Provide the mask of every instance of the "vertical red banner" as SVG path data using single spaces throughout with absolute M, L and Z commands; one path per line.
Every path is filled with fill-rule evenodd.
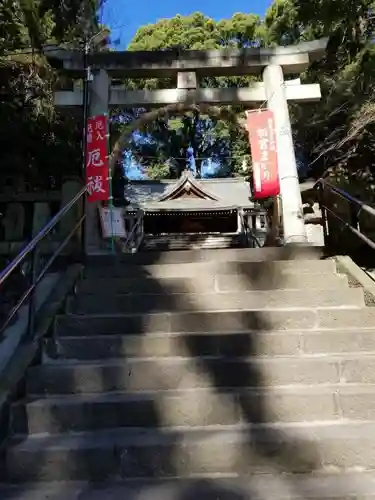
M 253 179 L 254 189 L 253 198 L 260 199 L 277 196 L 280 192 L 280 185 L 278 171 L 278 161 L 275 128 L 273 112 L 267 109 L 253 112 L 247 112 L 247 127 L 251 149 L 253 169 Z
M 87 124 L 87 143 L 86 166 L 86 182 L 88 193 L 88 202 L 104 201 L 109 199 L 110 192 L 109 181 L 108 158 L 107 119 L 107 115 L 100 115 L 89 118 Z

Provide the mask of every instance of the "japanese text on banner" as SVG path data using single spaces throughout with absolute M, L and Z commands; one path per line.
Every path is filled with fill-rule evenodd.
M 247 112 L 247 127 L 251 149 L 253 166 L 254 198 L 259 199 L 271 197 L 278 195 L 280 191 L 280 186 L 278 172 L 278 162 L 276 141 L 273 112 L 270 110 L 264 110 L 253 112 Z
M 88 190 L 88 201 L 91 202 L 109 200 L 109 182 L 107 132 L 107 117 L 103 115 L 88 118 L 87 129 L 87 143 L 86 166 L 86 182 Z

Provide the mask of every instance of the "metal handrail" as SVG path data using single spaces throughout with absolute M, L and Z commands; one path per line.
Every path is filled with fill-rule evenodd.
M 367 244 L 371 248 L 375 249 L 375 242 L 360 231 L 360 230 L 350 223 L 344 220 L 329 207 L 324 202 L 323 195 L 325 188 L 350 204 L 357 207 L 355 217 L 357 221 L 361 212 L 366 212 L 375 218 L 375 209 L 343 190 L 335 186 L 323 179 L 319 179 L 316 183 L 314 187 L 320 191 L 319 203 L 322 214 L 322 221 L 325 237 L 327 237 L 326 214 L 328 213 L 341 223 L 345 227 Z
M 42 239 L 52 231 L 52 230 L 62 218 L 87 191 L 86 185 L 80 192 L 51 219 L 49 223 L 47 223 L 33 239 L 31 242 L 24 247 L 18 255 L 0 274 L 0 287 L 6 279 L 18 266 L 25 259 L 27 255 L 31 253 Z
M 138 213 L 138 217 L 131 231 L 127 237 L 124 243 L 123 248 L 127 249 L 128 246 L 131 241 L 136 230 L 140 225 L 143 219 L 143 212 L 141 211 Z M 140 240 L 139 245 L 141 242 Z
M 79 200 L 85 196 L 88 187 L 85 186 L 58 212 L 20 252 L 6 267 L 0 274 L 0 286 L 1 288 L 9 277 L 24 261 L 28 256 L 32 256 L 31 275 L 31 281 L 30 285 L 17 303 L 12 309 L 6 320 L 0 327 L 0 336 L 6 328 L 25 302 L 29 299 L 29 308 L 28 331 L 30 334 L 33 327 L 35 319 L 34 294 L 36 287 L 57 257 L 69 242 L 75 233 L 83 224 L 86 218 L 86 214 L 83 215 L 46 263 L 41 271 L 37 275 L 36 264 L 36 250 L 39 243 L 50 233 L 66 214 Z
M 244 227 L 245 231 L 246 240 L 249 245 L 249 237 L 252 241 L 254 245 L 255 244 L 257 247 L 261 248 L 262 246 L 259 240 L 256 236 L 253 229 L 250 228 L 247 221 L 244 216 L 243 212 L 239 212 L 243 227 Z
M 358 199 L 352 196 L 348 193 L 342 189 L 338 188 L 327 181 L 323 179 L 319 179 L 316 183 L 314 187 L 319 189 L 321 187 L 327 187 L 336 194 L 343 199 L 351 203 L 360 207 L 360 209 L 357 215 L 363 210 L 371 215 L 375 216 L 375 209 Z

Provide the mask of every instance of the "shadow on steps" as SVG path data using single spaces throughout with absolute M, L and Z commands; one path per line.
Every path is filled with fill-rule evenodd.
M 225 403 L 238 410 L 244 431 L 237 435 L 234 443 L 216 441 L 213 446 L 207 445 L 206 449 L 200 448 L 198 439 L 197 446 L 188 447 L 183 434 L 176 429 L 165 445 L 165 417 L 158 405 L 151 401 L 143 410 L 148 415 L 146 427 L 152 427 L 155 446 L 146 446 L 142 449 L 131 444 L 115 443 L 108 437 L 108 446 L 103 445 L 99 455 L 94 452 L 96 439 L 94 428 L 88 443 L 84 435 L 63 435 L 56 437 L 55 446 L 67 441 L 80 441 L 79 452 L 44 456 L 42 449 L 19 467 L 29 467 L 26 475 L 33 481 L 42 481 L 49 479 L 49 470 L 60 471 L 72 479 L 79 480 L 89 477 L 98 481 L 116 481 L 138 476 L 149 479 L 170 478 L 182 476 L 187 473 L 209 475 L 224 474 L 249 476 L 246 487 L 238 487 L 215 480 L 190 479 L 188 486 L 175 493 L 175 500 L 188 500 L 199 497 L 206 500 L 258 500 L 251 487 L 251 475 L 260 472 L 284 474 L 296 498 L 305 498 L 304 492 L 300 490 L 294 473 L 317 470 L 320 465 L 319 454 L 315 443 L 280 431 L 266 425 L 273 419 L 269 414 L 269 404 L 260 390 L 258 399 L 248 398 L 243 388 L 250 387 L 256 390 L 264 387 L 265 374 L 256 363 L 236 363 L 223 371 L 223 363 L 215 363 L 213 359 L 219 354 L 222 361 L 240 357 L 251 358 L 259 353 L 258 339 L 262 331 L 273 330 L 265 315 L 258 312 L 248 311 L 241 316 L 241 330 L 255 333 L 242 338 L 242 343 L 232 343 L 230 335 L 213 334 L 202 337 L 193 334 L 183 337 L 184 349 L 187 357 L 192 357 L 197 370 L 211 381 L 215 393 L 220 400 L 224 388 L 231 388 L 230 396 L 226 395 Z M 181 297 L 178 304 L 174 303 L 173 294 L 177 293 L 176 288 L 167 286 L 153 277 L 140 264 L 136 267 L 138 280 L 153 280 L 153 291 L 170 298 L 170 311 L 177 311 L 181 306 Z M 146 314 L 137 317 L 132 326 L 133 333 L 146 336 L 150 327 Z M 116 390 L 115 381 L 102 372 L 97 382 L 103 391 Z M 245 267 L 241 279 L 265 282 L 263 270 L 258 273 L 253 270 L 247 276 Z M 207 322 L 209 317 L 202 314 L 197 325 L 198 332 L 212 331 L 212 325 Z M 73 377 L 74 372 L 66 370 L 65 387 L 73 389 L 80 381 Z M 54 417 L 57 429 L 65 429 L 66 422 L 59 422 L 60 415 L 56 412 Z M 158 304 L 150 301 L 147 313 L 158 312 Z M 269 281 L 274 284 L 276 279 L 270 266 Z M 142 486 L 134 499 L 148 498 L 142 494 Z M 158 264 L 159 256 L 155 251 L 152 264 Z M 184 331 L 184 325 L 176 325 L 176 331 Z M 18 492 L 16 496 L 6 498 L 23 499 L 22 494 Z M 232 333 L 239 332 L 237 324 Z M 131 380 L 132 374 L 130 370 L 127 375 Z M 98 422 L 99 430 L 104 422 Z M 151 254 L 147 254 L 150 265 Z M 287 257 L 284 249 L 283 259 Z M 92 500 L 100 497 L 90 496 Z M 87 332 L 88 336 L 96 332 Z M 25 471 L 20 471 L 22 478 Z

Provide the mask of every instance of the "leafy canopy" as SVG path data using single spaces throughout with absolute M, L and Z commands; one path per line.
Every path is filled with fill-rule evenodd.
M 82 122 L 77 117 L 59 114 L 53 107 L 52 90 L 60 77 L 48 64 L 39 49 L 44 45 L 50 43 L 62 43 L 81 48 L 84 30 L 97 25 L 94 0 L 81 1 L 75 0 L 3 0 L 0 4 L 0 80 L 1 84 L 0 145 L 2 154 L 1 177 L 22 175 L 31 186 L 51 187 L 59 183 L 63 175 L 80 174 L 80 145 Z
M 198 12 L 188 16 L 177 15 L 140 28 L 129 46 L 129 50 L 209 49 L 227 47 L 257 47 L 293 44 L 329 35 L 329 45 L 325 57 L 312 65 L 301 77 L 303 82 L 319 82 L 322 90 L 322 100 L 316 104 L 290 105 L 295 144 L 303 153 L 316 176 L 328 172 L 353 182 L 374 186 L 375 154 L 375 50 L 374 39 L 375 17 L 375 0 L 275 0 L 263 19 L 251 13 L 236 13 L 230 19 L 214 20 Z M 81 124 L 79 118 L 58 114 L 52 104 L 52 89 L 61 77 L 53 71 L 37 51 L 44 43 L 59 43 L 80 48 L 86 31 L 94 30 L 98 23 L 95 14 L 98 3 L 93 0 L 3 0 L 0 5 L 0 57 L 1 95 L 0 138 L 2 150 L 2 172 L 21 173 L 35 182 L 52 178 L 56 180 L 61 175 L 80 171 L 80 154 Z M 155 177 L 177 176 L 185 166 L 187 148 L 194 148 L 199 175 L 204 157 L 220 164 L 220 175 L 237 175 L 241 170 L 242 158 L 250 153 L 244 129 L 221 117 L 195 108 L 184 115 L 158 115 L 154 122 L 143 123 L 126 145 L 149 174 Z M 250 77 L 224 78 L 204 78 L 199 85 L 214 87 L 244 87 L 253 83 Z M 128 88 L 165 88 L 175 86 L 175 82 L 166 79 L 130 80 L 123 77 Z M 131 121 L 149 110 L 132 110 L 117 110 L 124 118 L 113 127 L 113 141 Z M 244 110 L 239 107 L 226 108 L 241 122 Z M 29 46 L 35 49 L 33 54 L 24 52 Z

